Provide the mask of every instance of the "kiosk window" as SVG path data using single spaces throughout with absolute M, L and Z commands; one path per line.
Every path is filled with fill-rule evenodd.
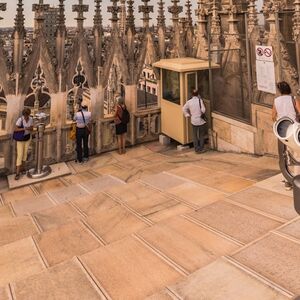
M 198 89 L 200 94 L 203 99 L 210 100 L 209 89 L 209 70 L 201 70 L 203 71 L 198 71 Z
M 163 99 L 172 102 L 176 104 L 180 104 L 180 74 L 177 72 L 166 70 L 163 69 L 162 74 L 163 72 L 163 79 L 162 77 L 163 87 Z

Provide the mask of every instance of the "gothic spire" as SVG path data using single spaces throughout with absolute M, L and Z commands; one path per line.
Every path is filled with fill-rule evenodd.
M 101 8 L 101 4 L 102 0 L 95 0 L 95 13 L 93 21 L 94 19 L 94 29 L 97 28 L 101 28 L 102 26 L 102 21 Z
M 166 28 L 165 27 L 165 20 L 166 20 L 164 12 L 164 4 L 166 4 L 162 1 L 164 0 L 160 0 L 158 3 L 158 8 L 159 6 L 158 11 L 157 21 L 158 27 Z
M 133 0 L 128 0 L 127 2 L 128 6 L 127 13 L 126 21 L 127 25 L 127 31 L 130 28 L 133 33 L 135 32 L 135 25 L 134 10 L 133 6 L 134 2 Z
M 117 29 L 117 23 L 119 19 L 118 16 L 119 12 L 120 14 L 121 9 L 120 5 L 119 7 L 118 4 L 119 0 L 110 0 L 112 3 L 112 5 L 107 7 L 107 11 L 112 14 L 111 20 L 112 24 L 112 29 Z
M 220 43 L 221 32 L 221 28 L 219 12 L 216 0 L 213 0 L 211 11 L 211 29 L 210 27 L 212 43 L 214 45 L 219 45 Z
M 59 0 L 59 7 L 58 20 L 58 24 L 57 29 L 61 31 L 65 31 L 66 30 L 65 23 L 65 14 L 64 1 L 66 0 Z
M 183 11 L 183 7 L 182 6 L 178 6 L 178 2 L 179 4 L 180 0 L 172 0 L 170 1 L 174 4 L 173 5 L 168 7 L 168 13 L 169 11 L 172 15 L 172 18 L 173 22 L 178 22 L 179 18 L 179 14 Z
M 50 5 L 46 4 L 44 4 L 43 0 L 39 0 L 39 2 L 38 4 L 34 4 L 32 5 L 32 9 L 35 13 L 35 19 L 36 25 L 35 32 L 37 33 L 41 31 L 42 29 L 45 17 L 44 18 L 44 13 L 49 10 Z
M 120 0 L 120 13 L 119 24 L 120 32 L 123 34 L 125 34 L 126 26 L 126 0 Z
M 7 5 L 6 7 L 6 3 L 0 3 L 0 11 L 6 11 Z M 0 15 L 0 20 L 2 20 L 3 19 Z
M 294 4 L 295 10 L 293 18 L 293 36 L 295 41 L 299 43 L 300 41 L 300 0 L 295 0 Z
M 258 19 L 256 5 L 256 0 L 249 0 L 248 9 L 248 29 L 250 33 L 253 29 L 255 27 L 258 25 Z
M 17 13 L 15 18 L 15 22 L 14 31 L 16 31 L 20 33 L 24 33 L 25 32 L 24 23 L 25 18 L 24 17 L 23 10 L 24 12 L 22 0 L 18 0 L 17 9 Z
M 188 27 L 193 27 L 192 11 L 191 9 L 192 5 L 190 0 L 187 0 L 185 5 L 186 7 L 186 18 Z
M 83 32 L 84 28 L 83 23 L 84 25 L 84 20 L 86 19 L 84 16 L 84 12 L 88 12 L 89 8 L 89 5 L 87 5 L 83 4 L 83 0 L 78 0 L 78 5 L 74 5 L 72 6 L 72 10 L 73 12 L 77 12 L 77 17 L 74 19 L 77 20 L 77 24 L 78 32 Z
M 141 1 L 145 4 L 138 7 L 139 10 L 139 14 L 141 11 L 143 14 L 143 19 L 142 17 L 143 23 L 144 28 L 149 28 L 149 22 L 151 18 L 150 17 L 150 12 L 153 12 L 153 6 L 149 6 L 148 3 L 151 0 L 143 0 Z

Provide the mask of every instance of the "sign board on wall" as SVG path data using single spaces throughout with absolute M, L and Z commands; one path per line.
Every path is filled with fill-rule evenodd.
M 273 56 L 273 48 L 270 46 L 256 46 L 256 70 L 258 90 L 269 93 L 274 94 L 276 94 L 276 85 L 275 70 Z

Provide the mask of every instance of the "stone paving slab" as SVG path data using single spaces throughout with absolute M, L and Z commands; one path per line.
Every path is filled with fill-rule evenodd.
M 271 177 L 265 180 L 259 182 L 255 184 L 255 186 L 281 194 L 286 196 L 293 197 L 293 193 L 290 189 L 290 191 L 286 191 L 283 182 L 284 178 L 282 174 L 278 174 L 278 175 Z
M 111 152 L 111 155 L 118 161 L 126 161 L 133 158 L 137 158 L 146 156 L 153 153 L 152 151 L 148 149 L 144 146 L 138 146 L 136 147 L 130 148 L 126 148 L 126 153 L 122 155 L 120 155 L 117 151 L 113 152 Z
M 167 285 L 173 284 L 183 276 L 174 269 L 150 250 L 134 238 L 130 237 L 98 249 L 81 257 L 83 262 L 112 299 L 142 299 L 160 291 Z
M 78 174 L 73 174 L 68 176 L 64 176 L 63 179 L 66 183 L 70 185 L 79 184 L 86 181 L 96 178 L 96 176 L 91 173 L 87 171 L 86 172 L 76 173 Z
M 290 236 L 300 240 L 300 219 L 298 219 L 293 222 L 285 226 L 280 229 L 279 228 L 279 232 L 281 232 L 285 234 L 290 235 Z
M 14 178 L 15 176 L 15 174 L 14 174 L 7 176 L 8 180 L 9 188 L 13 189 L 28 185 L 33 184 L 55 178 L 63 176 L 71 173 L 71 171 L 67 165 L 67 164 L 63 162 L 61 163 L 54 164 L 50 166 L 52 171 L 51 172 L 48 176 L 41 178 L 37 179 L 33 179 L 28 177 L 26 175 L 22 176 L 17 182 Z
M 163 191 L 170 188 L 181 185 L 182 184 L 186 182 L 183 178 L 180 178 L 176 176 L 172 176 L 171 174 L 165 173 L 160 173 L 158 174 L 152 175 L 143 179 L 143 183 L 144 182 L 158 189 Z
M 145 300 L 178 300 L 178 298 L 177 298 L 166 290 L 163 290 L 163 291 L 153 295 L 145 298 Z
M 3 199 L 5 203 L 8 203 L 15 200 L 18 200 L 30 197 L 34 197 L 36 195 L 29 185 L 25 187 L 20 188 L 13 190 L 11 190 L 2 194 Z
M 84 196 L 73 201 L 72 202 L 75 206 L 81 210 L 84 214 L 89 215 L 97 213 L 99 211 L 105 210 L 113 207 L 119 204 L 115 201 L 109 196 L 100 192 L 100 193 L 93 194 Z
M 145 172 L 145 171 L 150 172 L 154 174 L 158 174 L 162 172 L 166 172 L 176 168 L 178 167 L 178 165 L 174 163 L 164 162 L 160 163 L 152 164 L 146 166 L 140 169 Z
M 147 227 L 148 225 L 136 216 L 130 212 L 126 209 L 120 206 L 116 206 L 106 210 L 100 211 L 87 218 L 87 222 L 91 227 L 105 242 L 110 243 L 119 240 L 123 238 Z
M 135 211 L 144 216 L 150 215 L 154 213 L 158 212 L 162 210 L 167 209 L 179 203 L 178 201 L 165 196 L 166 195 L 160 194 L 155 194 L 152 194 L 147 197 L 145 197 L 137 199 L 130 200 L 126 202 L 128 206 L 135 210 Z
M 233 258 L 279 285 L 298 296 L 300 293 L 300 243 L 297 243 L 275 234 L 271 234 L 266 237 L 249 246 L 233 255 Z
M 262 211 L 287 220 L 290 220 L 298 216 L 294 208 L 293 198 L 264 189 L 257 187 L 252 187 L 248 189 L 235 194 L 228 197 L 230 199 Z
M 249 180 L 240 177 L 234 176 L 221 172 L 216 172 L 215 174 L 208 177 L 206 177 L 199 179 L 198 183 L 200 183 L 206 185 L 222 192 L 229 193 L 234 193 L 242 190 L 253 185 L 256 182 Z
M 100 192 L 108 188 L 113 186 L 118 185 L 124 184 L 124 182 L 117 178 L 110 176 L 106 176 L 107 175 L 87 181 L 82 183 L 82 186 L 92 193 L 95 193 Z
M 46 259 L 49 265 L 52 266 L 72 258 L 72 257 L 81 255 L 97 248 L 101 245 L 97 239 L 93 236 L 91 234 L 83 224 L 79 222 L 73 222 L 68 224 L 52 230 L 34 236 L 34 238 L 43 255 Z
M 5 300 L 11 300 L 11 297 L 9 296 L 10 292 L 9 294 L 9 289 L 8 287 L 4 288 L 0 287 L 0 299 Z
M 66 185 L 59 179 L 51 179 L 53 180 L 48 180 L 44 182 L 34 184 L 33 186 L 38 193 L 41 194 L 48 192 L 52 190 L 55 190 L 60 188 L 64 188 Z
M 265 234 L 269 231 L 281 225 L 282 223 L 232 204 L 224 201 L 218 201 L 195 212 L 190 214 L 192 217 L 234 238 L 243 243 L 248 243 L 256 239 Z
M 50 208 L 55 206 L 54 202 L 47 196 L 49 195 L 41 195 L 37 196 L 13 201 L 11 203 L 14 210 L 17 216 L 25 215 L 31 213 L 36 212 Z
M 220 259 L 190 275 L 187 279 L 169 288 L 172 291 L 182 299 L 197 300 L 247 300 L 261 299 L 266 300 L 287 300 L 291 298 L 285 296 L 271 287 L 258 280 L 249 274 L 233 265 L 221 259 Z
M 10 205 L 2 205 L 4 206 L 0 206 L 0 220 L 7 218 L 12 218 L 14 216 L 12 211 L 10 207 L 8 206 Z
M 24 280 L 16 282 L 12 286 L 16 299 L 21 300 L 65 300 L 69 299 L 76 300 L 81 300 L 86 299 L 88 300 L 105 299 L 95 288 L 95 286 L 83 271 L 77 262 L 74 259 L 73 261 L 67 262 L 54 267 L 37 275 L 34 275 Z
M 164 205 L 163 209 L 157 210 L 145 215 L 145 217 L 155 223 L 156 223 L 169 218 L 172 217 L 179 215 L 191 213 L 193 211 L 195 211 L 193 209 L 185 205 L 180 203 L 175 203 L 177 204 L 172 204 L 171 206 L 167 205 Z
M 34 213 L 32 215 L 43 231 L 46 231 L 56 227 L 60 226 L 69 222 L 72 220 L 77 219 L 81 217 L 79 213 L 71 206 L 66 203 L 49 209 Z
M 142 170 L 139 168 L 132 168 L 130 169 L 124 169 L 114 174 L 114 177 L 118 178 L 123 181 L 127 183 L 131 183 L 136 181 L 138 180 L 142 180 L 142 179 L 151 175 L 155 173 L 147 170 Z
M 23 279 L 40 272 L 45 268 L 40 257 L 39 258 L 38 252 L 31 237 L 24 239 L 0 247 L 0 287 L 11 282 Z
M 114 165 L 109 165 L 93 169 L 93 172 L 100 175 L 111 175 L 115 176 L 119 173 L 123 171 L 124 169 L 117 164 L 112 164 Z
M 175 187 L 168 189 L 166 189 L 166 192 L 178 197 L 178 199 L 198 207 L 203 207 L 212 203 L 216 201 L 220 200 L 224 198 L 225 194 L 216 190 L 215 190 L 203 185 L 197 184 L 191 182 L 187 182 L 185 183 Z
M 123 185 L 114 186 L 106 190 L 106 192 L 114 197 L 115 197 L 124 202 L 133 201 L 139 201 L 139 199 L 146 198 L 155 195 L 160 195 L 160 192 L 153 189 L 141 183 L 137 182 L 132 182 L 134 183 L 130 183 Z
M 64 188 L 55 190 L 48 193 L 51 198 L 52 199 L 56 202 L 59 203 L 63 203 L 68 202 L 76 198 L 82 197 L 83 196 L 88 195 L 88 192 L 79 185 L 73 185 Z
M 19 217 L 17 218 L 8 218 L 0 220 L 0 246 L 25 238 L 34 234 L 38 232 L 37 228 L 36 227 L 32 221 L 30 217 Z
M 210 263 L 219 257 L 230 253 L 239 247 L 234 243 L 186 219 L 182 217 L 174 217 L 159 223 L 139 233 L 140 236 L 150 244 L 171 259 L 180 266 L 184 268 L 187 272 L 191 273 L 204 266 Z
M 128 169 L 139 168 L 137 169 L 150 165 L 152 163 L 153 165 L 153 162 L 151 162 L 147 161 L 142 158 L 133 158 L 133 159 L 122 161 L 117 163 L 118 166 L 124 169 Z

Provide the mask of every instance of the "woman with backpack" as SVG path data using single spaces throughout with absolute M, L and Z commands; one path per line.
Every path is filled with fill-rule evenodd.
M 118 97 L 117 100 L 117 104 L 115 108 L 115 112 L 114 119 L 116 129 L 116 133 L 118 141 L 118 149 L 119 154 L 124 154 L 126 153 L 125 149 L 126 137 L 127 129 L 127 125 L 129 122 L 130 116 L 125 104 L 124 100 L 122 97 Z
M 29 115 L 31 114 L 31 110 L 29 108 L 25 108 L 22 112 L 22 116 L 17 120 L 16 125 L 14 131 L 13 137 L 16 141 L 17 145 L 16 174 L 15 177 L 15 181 L 20 179 L 21 172 L 25 172 L 25 163 L 27 159 L 27 155 L 30 142 L 31 138 L 31 132 L 33 129 L 33 118 Z

